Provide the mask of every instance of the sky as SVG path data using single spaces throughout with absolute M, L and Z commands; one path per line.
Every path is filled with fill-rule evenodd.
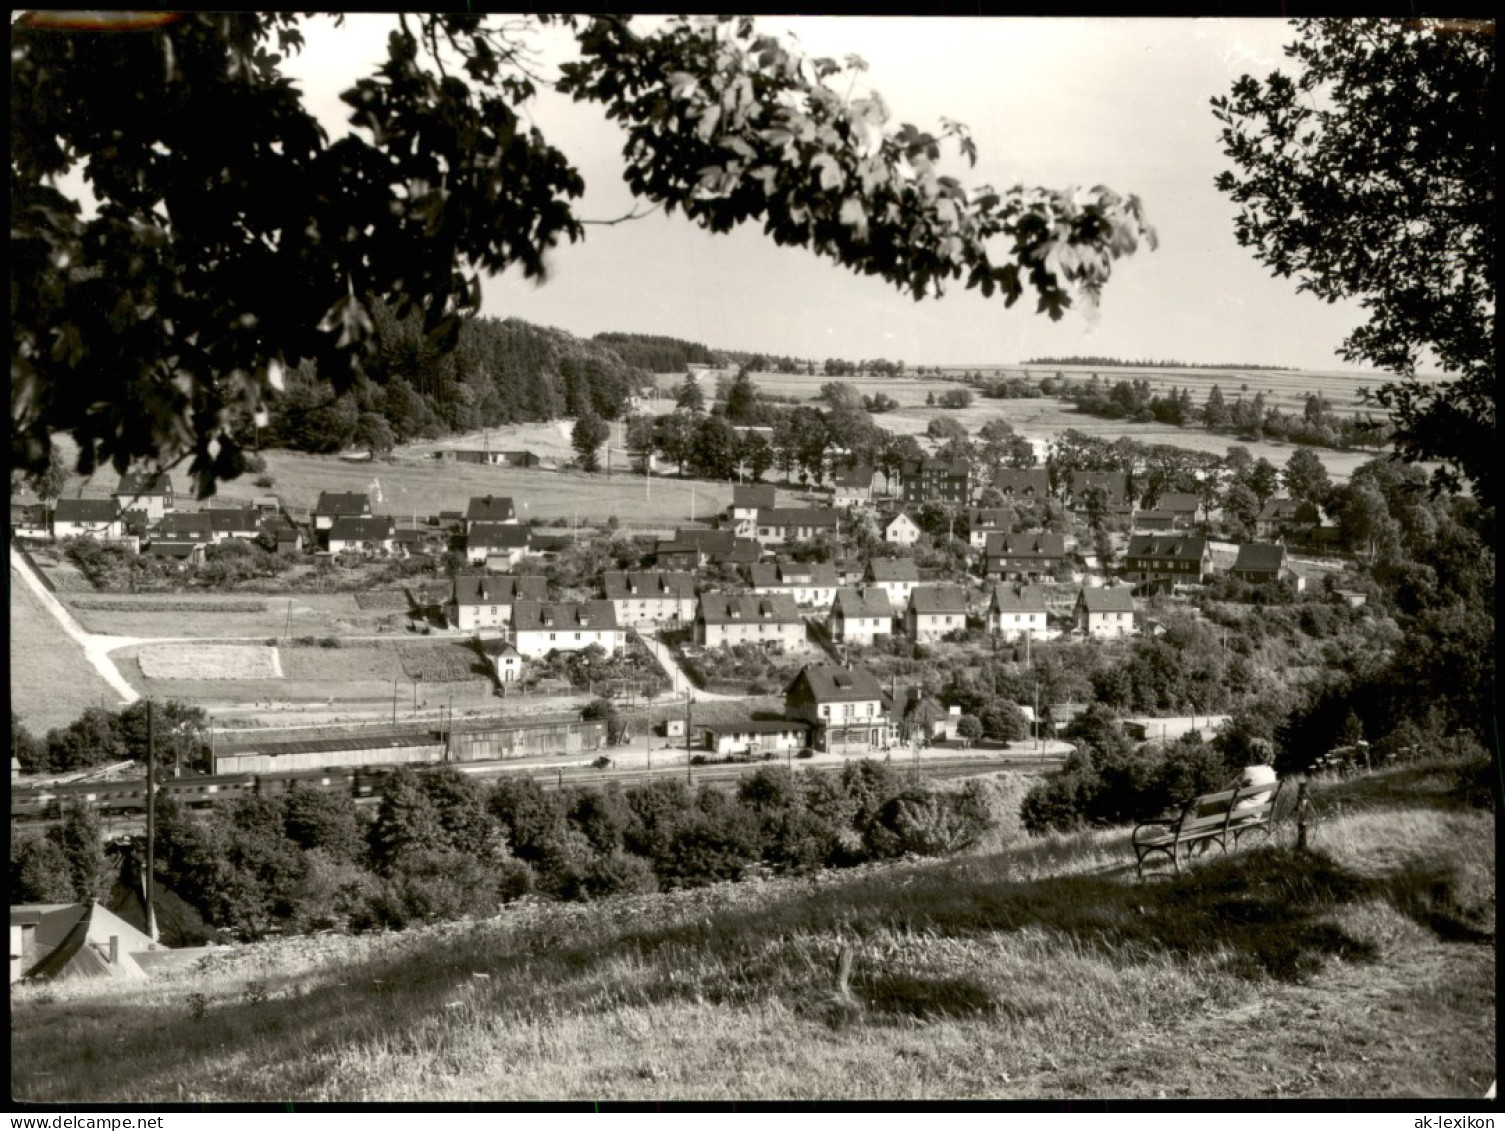
M 1053 18 L 819 18 L 760 19 L 771 33 L 792 33 L 813 56 L 859 54 L 869 65 L 857 87 L 879 90 L 892 114 L 890 126 L 906 121 L 936 133 L 943 116 L 967 124 L 980 152 L 974 169 L 949 145 L 941 169 L 969 185 L 1107 186 L 1139 195 L 1161 243 L 1116 263 L 1095 321 L 1073 310 L 1057 324 L 1038 314 L 1028 293 L 1012 309 L 959 286 L 919 303 L 876 278 L 859 276 L 801 249 L 777 247 L 754 223 L 725 236 L 704 232 L 682 217 L 657 214 L 614 226 L 588 226 L 585 240 L 553 251 L 548 282 L 539 285 L 513 270 L 483 281 L 484 313 L 558 327 L 584 337 L 608 330 L 668 335 L 720 348 L 809 358 L 898 359 L 909 365 L 1007 365 L 1042 356 L 1080 355 L 1337 370 L 1346 368 L 1334 351 L 1363 316 L 1355 304 L 1329 304 L 1297 292 L 1295 281 L 1272 278 L 1234 238 L 1235 207 L 1212 184 L 1228 165 L 1208 103 L 1246 72 L 1262 79 L 1284 62 L 1280 49 L 1295 33 L 1280 20 Z M 575 164 L 588 185 L 577 215 L 602 221 L 625 215 L 635 203 L 621 178 L 623 133 L 600 110 L 545 92 L 527 115 Z M 288 67 L 332 134 L 347 128 L 337 94 L 378 55 L 393 17 L 351 16 L 339 31 L 322 21 L 309 29 L 306 51 Z M 569 41 L 541 39 L 546 61 Z

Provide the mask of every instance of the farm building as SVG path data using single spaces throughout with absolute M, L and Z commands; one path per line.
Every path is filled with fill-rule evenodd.
M 121 511 L 143 509 L 148 515 L 150 521 L 158 520 L 175 506 L 174 489 L 170 475 L 165 472 L 138 471 L 133 473 L 129 471 L 122 474 L 113 496 Z
M 703 748 L 722 757 L 750 753 L 782 753 L 800 749 L 807 744 L 810 726 L 807 722 L 796 720 L 748 720 L 739 722 L 703 724 L 701 740 Z
M 482 465 L 524 468 L 534 468 L 543 466 L 544 461 L 534 453 L 527 451 L 494 451 L 487 448 L 450 448 L 437 450 L 434 454 L 435 458 L 444 461 Z
M 513 608 L 513 641 L 522 657 L 530 659 L 544 656 L 553 651 L 581 651 L 595 644 L 612 654 L 625 646 L 626 632 L 618 626 L 613 603 L 603 600 L 551 603 L 518 599 Z

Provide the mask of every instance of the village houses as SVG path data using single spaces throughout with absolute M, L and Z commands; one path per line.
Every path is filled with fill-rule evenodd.
M 169 474 L 162 471 L 128 471 L 122 474 L 113 496 L 121 511 L 144 511 L 149 522 L 159 521 L 166 512 L 173 510 L 175 506 L 174 488 Z
M 905 513 L 899 512 L 884 526 L 884 540 L 891 545 L 912 546 L 918 542 L 922 532 L 917 523 Z
M 776 489 L 772 484 L 734 484 L 733 495 L 730 511 L 730 517 L 734 525 L 746 521 L 756 523 L 759 510 L 775 508 L 776 502 Z
M 395 547 L 395 521 L 389 516 L 367 516 L 363 517 L 342 517 L 334 519 L 327 533 L 327 549 L 334 554 L 343 552 L 376 553 L 391 553 Z
M 828 663 L 805 665 L 785 690 L 785 715 L 790 718 L 804 720 L 812 725 L 812 747 L 825 751 L 854 748 L 859 751 L 885 749 L 894 739 L 882 687 L 872 674 L 861 668 L 851 669 Z
M 454 577 L 452 595 L 447 606 L 449 624 L 464 631 L 476 631 L 482 629 L 506 629 L 511 623 L 514 604 L 521 599 L 538 603 L 547 600 L 548 588 L 545 577 L 525 575 L 462 575 Z
M 369 496 L 364 493 L 353 493 L 321 491 L 313 512 L 314 525 L 315 531 L 322 534 L 327 532 L 337 518 L 347 518 L 370 517 L 372 513 Z
M 480 497 L 470 497 L 464 519 L 465 531 L 468 536 L 476 524 L 509 524 L 517 522 L 516 511 L 513 501 L 510 497 L 487 495 Z
M 922 585 L 912 589 L 905 617 L 906 633 L 915 641 L 937 640 L 946 635 L 966 628 L 967 608 L 966 589 L 955 585 Z
M 832 505 L 841 508 L 864 506 L 872 502 L 873 496 L 875 473 L 872 467 L 861 465 L 841 465 L 832 471 Z
M 1075 609 L 1076 626 L 1086 636 L 1100 639 L 1126 637 L 1135 634 L 1135 608 L 1131 590 L 1128 586 L 1085 588 L 1080 591 Z
M 836 535 L 839 528 L 839 512 L 832 508 L 760 508 L 757 515 L 755 539 L 762 546 L 783 544 L 792 541 L 805 541 L 824 535 Z
M 118 539 L 123 536 L 124 530 L 120 511 L 116 499 L 76 499 L 58 499 L 53 510 L 52 535 L 58 539 L 73 537 L 91 537 L 102 540 Z
M 831 607 L 828 625 L 831 638 L 836 643 L 852 643 L 870 647 L 878 636 L 892 635 L 894 628 L 894 611 L 887 592 L 883 588 L 871 587 L 864 590 L 853 588 L 840 588 Z
M 1287 549 L 1282 542 L 1266 543 L 1255 542 L 1239 545 L 1236 561 L 1229 569 L 1230 576 L 1247 583 L 1259 585 L 1286 582 L 1294 584 L 1298 592 L 1305 590 L 1304 579 L 1295 574 L 1289 566 Z
M 810 728 L 806 722 L 788 719 L 761 719 L 719 723 L 697 724 L 701 732 L 703 749 L 720 757 L 729 757 L 738 755 L 783 754 L 798 750 L 805 746 L 808 740 Z
M 754 594 L 788 594 L 797 606 L 808 608 L 829 609 L 839 585 L 835 566 L 829 563 L 781 561 L 754 564 L 748 568 L 748 575 Z
M 488 522 L 467 523 L 466 544 L 466 557 L 473 564 L 485 563 L 488 569 L 508 569 L 516 565 L 531 551 L 532 531 L 528 526 L 512 522 Z
M 713 592 L 701 594 L 694 624 L 695 643 L 708 648 L 719 648 L 743 644 L 753 644 L 778 652 L 800 652 L 807 648 L 806 624 L 790 596 L 783 594 L 758 595 Z
M 988 630 L 1006 641 L 1016 641 L 1028 638 L 1039 640 L 1045 639 L 1047 634 L 1048 616 L 1045 590 L 1037 586 L 1016 586 L 1009 583 L 994 586 L 987 614 Z
M 990 534 L 986 540 L 984 550 L 984 573 L 989 579 L 1020 580 L 1032 580 L 1051 576 L 1064 567 L 1067 561 L 1064 535 L 1040 532 L 1019 532 L 1003 534 Z
M 1168 535 L 1134 534 L 1130 538 L 1125 555 L 1125 578 L 1134 582 L 1199 583 L 1214 571 L 1210 546 L 1204 537 L 1179 534 Z
M 541 658 L 552 651 L 582 651 L 594 644 L 613 654 L 625 647 L 626 633 L 618 627 L 612 602 L 604 600 L 551 603 L 519 599 L 513 605 L 512 642 L 524 660 Z
M 696 604 L 694 576 L 686 572 L 606 572 L 603 576 L 604 597 L 613 603 L 620 627 L 654 627 L 688 625 L 693 620 Z
M 892 608 L 897 611 L 906 608 L 911 594 L 919 583 L 919 574 L 916 562 L 911 558 L 874 558 L 869 561 L 865 574 L 866 582 L 871 586 L 883 590 L 888 594 Z
M 969 545 L 974 549 L 985 549 L 987 536 L 994 534 L 1005 534 L 1010 532 L 1015 518 L 1014 510 L 1006 508 L 976 508 L 969 513 Z

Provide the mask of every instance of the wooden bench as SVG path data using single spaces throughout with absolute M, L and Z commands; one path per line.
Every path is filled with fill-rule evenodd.
M 1136 858 L 1136 872 L 1142 881 L 1145 859 L 1154 852 L 1168 855 L 1176 873 L 1180 874 L 1182 849 L 1189 860 L 1193 846 L 1214 844 L 1223 852 L 1227 852 L 1230 835 L 1236 849 L 1242 836 L 1256 832 L 1268 836 L 1283 782 L 1245 787 L 1196 797 L 1177 809 L 1136 824 L 1131 839 Z

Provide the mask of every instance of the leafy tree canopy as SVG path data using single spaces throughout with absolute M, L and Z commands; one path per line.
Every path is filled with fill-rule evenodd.
M 284 56 L 303 47 L 296 14 L 206 13 L 156 16 L 128 34 L 45 12 L 26 16 L 12 26 L 12 465 L 44 468 L 53 431 L 69 431 L 80 443 L 79 471 L 188 457 L 201 496 L 246 466 L 233 432 L 238 419 L 258 417 L 288 367 L 307 358 L 338 395 L 358 384 L 375 347 L 371 303 L 390 302 L 399 318 L 419 310 L 436 347 L 453 348 L 463 316 L 481 307 L 480 275 L 513 266 L 542 278 L 547 250 L 584 232 L 574 204 L 585 186 L 569 159 L 519 116 L 537 90 L 521 25 L 467 14 L 398 16 L 382 63 L 343 94 L 355 132 L 331 141 L 282 70 Z M 937 166 L 944 139 L 976 158 L 964 126 L 946 121 L 936 136 L 907 123 L 894 127 L 881 97 L 843 95 L 858 60 L 811 59 L 742 18 L 668 19 L 645 31 L 625 17 L 562 18 L 580 53 L 562 68 L 559 91 L 599 105 L 628 132 L 626 180 L 637 195 L 719 233 L 754 220 L 778 243 L 804 247 L 923 298 L 958 280 L 1013 304 L 1029 289 L 1054 319 L 1077 297 L 1094 303 L 1115 259 L 1154 239 L 1137 199 L 1099 187 L 1084 192 L 1025 187 L 967 189 Z M 80 171 L 99 205 L 90 215 L 58 185 Z
M 1227 96 L 1212 100 L 1226 154 L 1236 167 L 1218 176 L 1216 185 L 1240 206 L 1236 237 L 1278 276 L 1298 279 L 1298 289 L 1325 299 L 1358 298 L 1368 319 L 1344 341 L 1339 354 L 1347 361 L 1368 364 L 1397 375 L 1377 390 L 1375 400 L 1395 415 L 1397 451 L 1407 460 L 1443 460 L 1433 483 L 1456 489 L 1465 478 L 1490 507 L 1495 496 L 1495 128 L 1489 125 L 1493 115 L 1494 25 L 1488 21 L 1329 19 L 1296 22 L 1297 40 L 1284 51 L 1298 69 L 1294 77 L 1277 70 L 1263 82 L 1245 74 Z M 1451 380 L 1423 381 L 1416 367 L 1429 353 Z

